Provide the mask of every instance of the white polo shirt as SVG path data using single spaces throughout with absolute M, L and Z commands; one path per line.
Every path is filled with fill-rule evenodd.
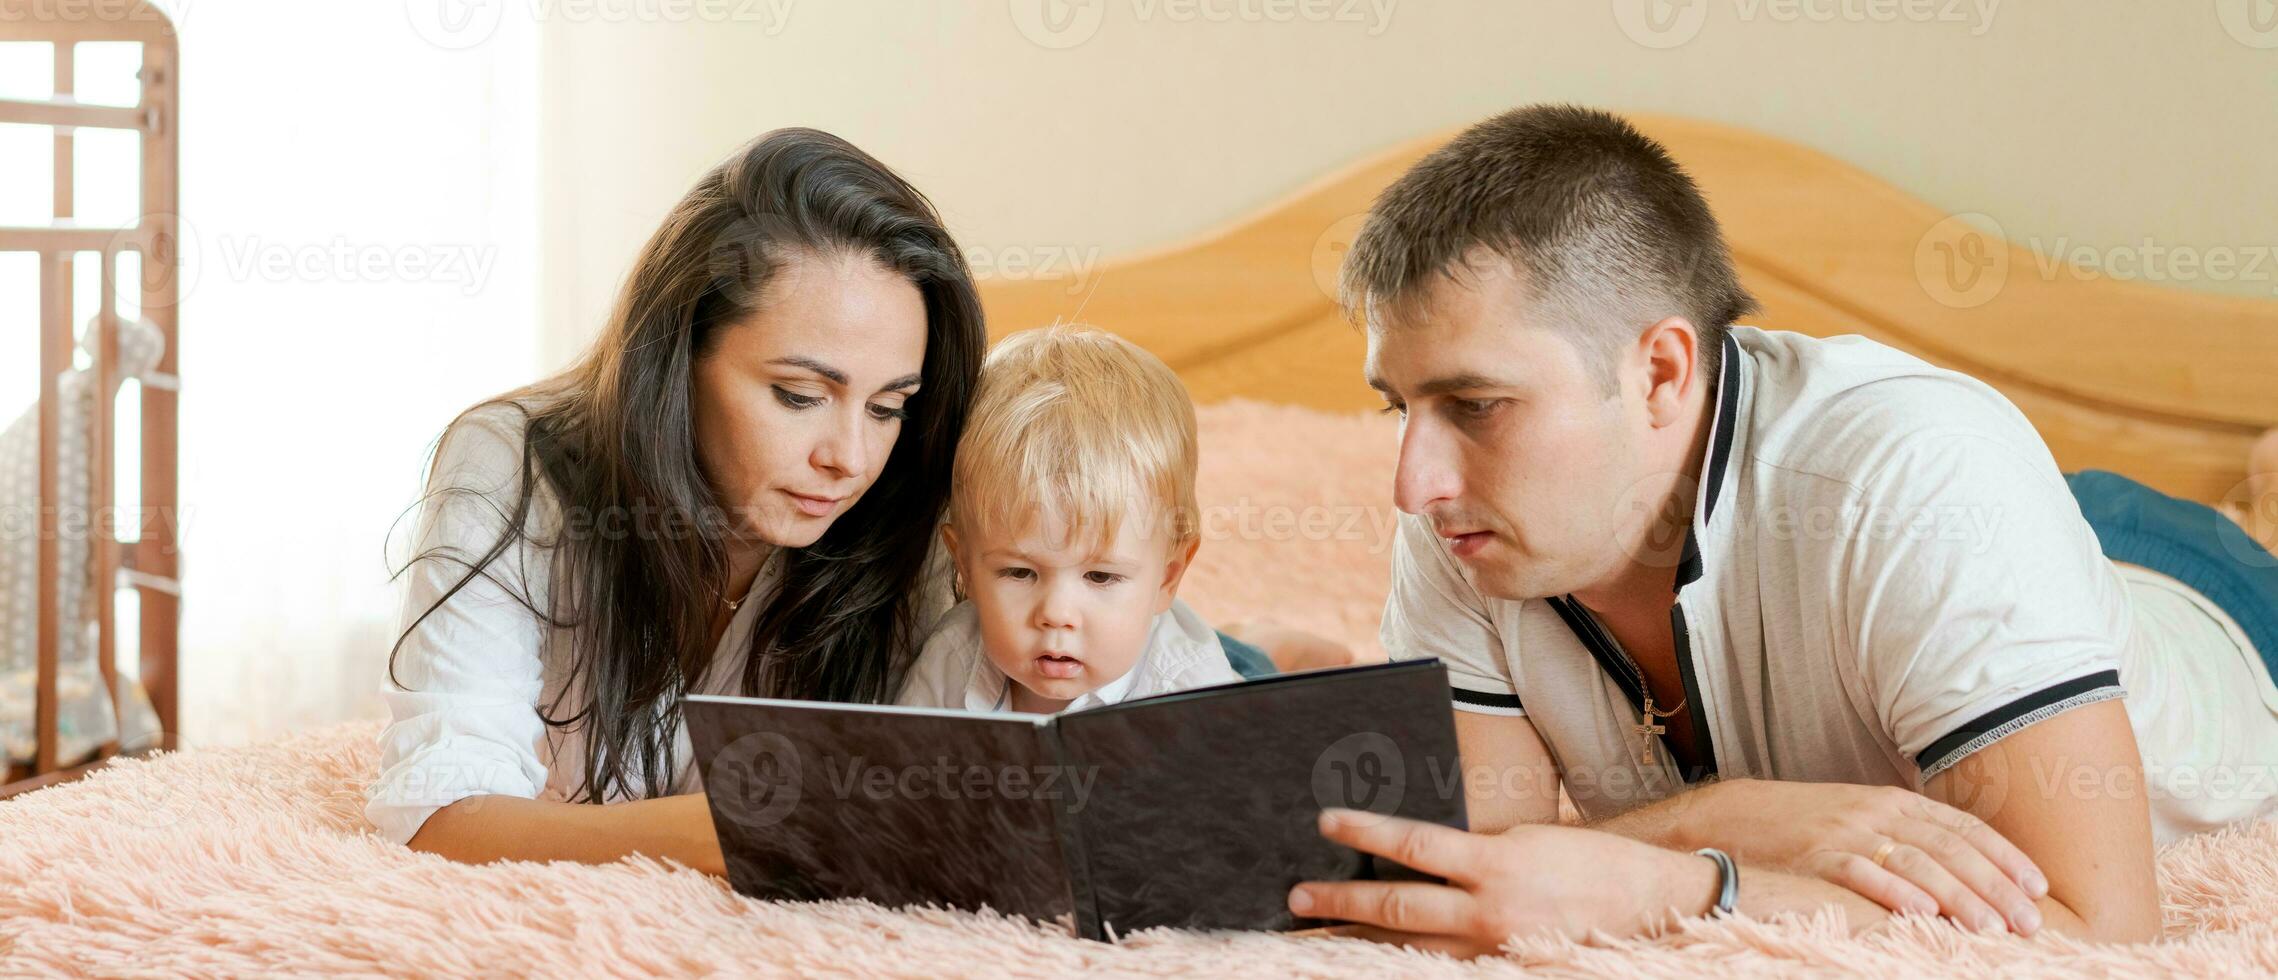
M 1141 657 L 1122 676 L 1071 701 L 1062 711 L 1075 711 L 1173 691 L 1242 681 L 1231 665 L 1214 629 L 1182 601 L 1174 599 L 1170 609 L 1154 617 Z M 908 675 L 895 703 L 902 705 L 982 711 L 1009 711 L 1011 681 L 983 652 L 977 610 L 970 599 L 957 604 L 940 618 Z
M 1707 757 L 1699 772 L 1682 773 L 1660 737 L 1649 748 L 1637 730 L 1643 693 L 1635 664 L 1585 608 L 1566 597 L 1527 601 L 1488 599 L 1475 589 L 1424 518 L 1402 515 L 1381 639 L 1392 658 L 1439 657 L 1448 665 L 1457 710 L 1529 717 L 1544 740 L 1578 809 L 1593 820 L 1663 797 L 1708 776 L 1920 786 L 1997 739 L 2072 708 L 2123 696 L 2139 742 L 2160 841 L 2272 813 L 2278 802 L 2278 689 L 2239 627 L 2203 597 L 2169 578 L 2107 561 L 2044 443 L 2021 413 L 1989 386 L 1860 337 L 1823 338 L 1736 326 L 1727 341 L 1703 477 L 1676 580 L 1675 646 L 1697 746 Z M 2011 786 L 2041 786 L 2029 773 Z

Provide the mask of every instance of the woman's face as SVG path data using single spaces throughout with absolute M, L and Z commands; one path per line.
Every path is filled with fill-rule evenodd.
M 692 370 L 692 426 L 700 465 L 740 538 L 781 547 L 803 547 L 814 543 L 877 479 L 901 430 L 905 403 L 917 392 L 926 349 L 927 321 L 922 295 L 914 284 L 865 256 L 798 254 L 784 261 L 753 316 L 726 328 Z

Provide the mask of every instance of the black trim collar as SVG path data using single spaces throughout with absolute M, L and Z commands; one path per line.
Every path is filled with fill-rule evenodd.
M 1741 360 L 1745 355 L 1729 331 L 1723 339 L 1719 378 L 1715 394 L 1716 402 L 1701 486 L 1701 504 L 1687 530 L 1683 543 L 1675 584 L 1679 590 L 1697 580 L 1703 575 L 1703 564 L 1696 536 L 1699 530 L 1711 517 L 1720 498 L 1728 467 L 1734 439 L 1739 397 Z

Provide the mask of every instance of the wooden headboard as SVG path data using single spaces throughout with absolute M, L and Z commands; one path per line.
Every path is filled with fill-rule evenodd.
M 2064 469 L 2113 469 L 2182 497 L 2212 502 L 2240 493 L 2248 447 L 2259 432 L 2278 424 L 2278 302 L 2200 293 L 2090 275 L 2006 242 L 1974 217 L 1948 215 L 1847 164 L 1806 148 L 1745 130 L 1683 118 L 1633 114 L 1632 122 L 1664 145 L 1693 174 L 1719 217 L 1745 284 L 1764 306 L 1750 324 L 1818 335 L 1861 334 L 1995 384 L 2035 422 Z M 1182 245 L 1105 263 L 1086 277 L 987 281 L 982 293 L 993 335 L 1069 319 L 1116 331 L 1155 352 L 1180 373 L 1200 403 L 1242 397 L 1345 411 L 1382 405 L 1361 380 L 1364 338 L 1335 307 L 1336 268 L 1376 194 L 1454 133 L 1414 141 L 1328 175 L 1258 213 Z

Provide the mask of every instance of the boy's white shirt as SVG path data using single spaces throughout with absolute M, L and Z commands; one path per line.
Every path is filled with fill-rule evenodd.
M 1233 669 L 1214 629 L 1189 607 L 1175 598 L 1169 610 L 1154 617 L 1141 657 L 1122 676 L 1071 701 L 1062 711 L 1076 711 L 1174 691 L 1241 681 L 1241 676 Z M 900 705 L 984 711 L 1010 711 L 1010 679 L 983 652 L 976 607 L 969 598 L 952 607 L 938 622 L 907 677 L 896 701 Z

